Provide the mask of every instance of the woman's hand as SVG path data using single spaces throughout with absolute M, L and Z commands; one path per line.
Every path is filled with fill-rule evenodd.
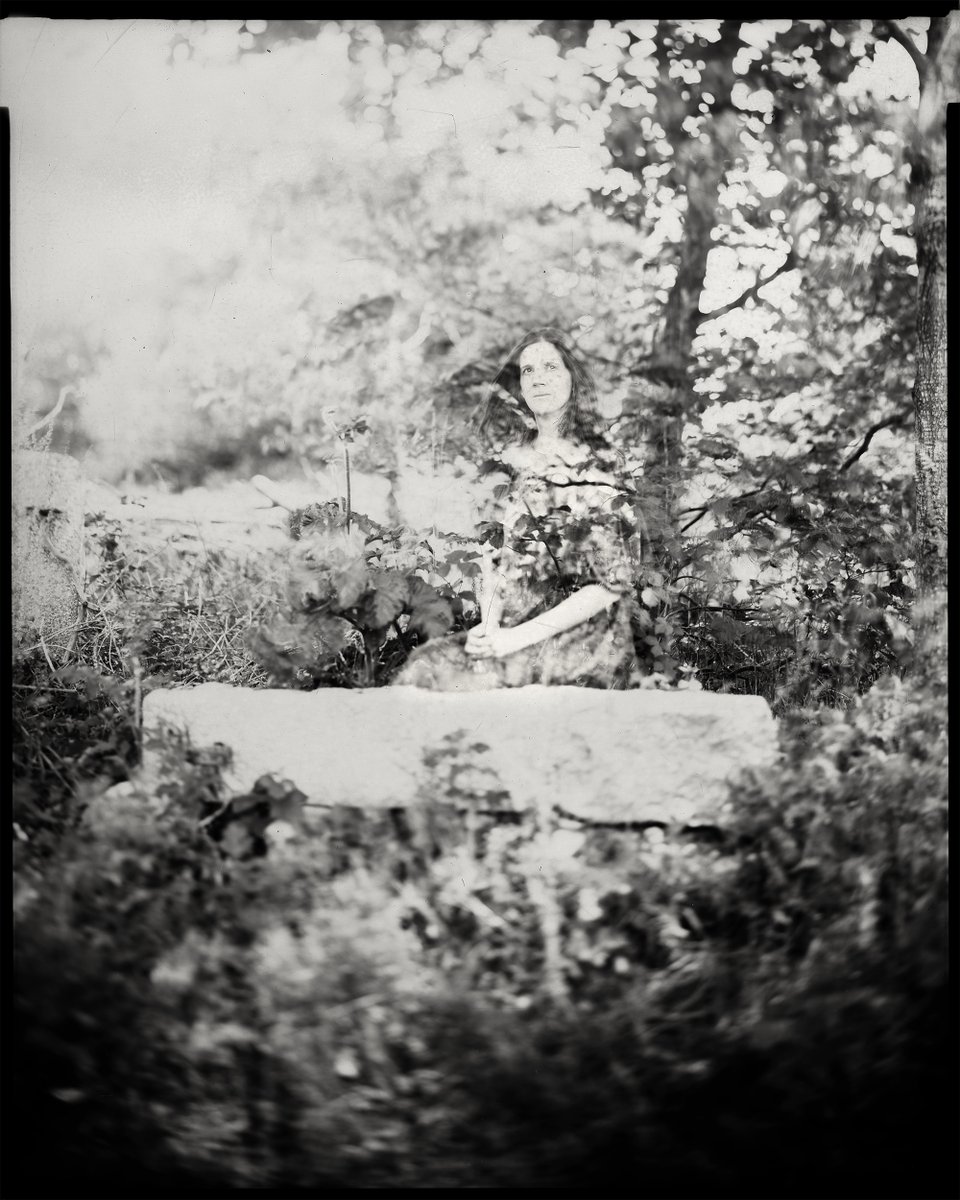
M 476 626 L 468 632 L 464 648 L 466 653 L 476 660 L 502 658 L 523 648 L 524 643 L 515 629 L 495 627 L 484 633 L 482 626 Z

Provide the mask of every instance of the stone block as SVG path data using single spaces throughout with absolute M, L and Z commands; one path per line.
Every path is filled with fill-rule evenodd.
M 226 780 L 232 789 L 247 790 L 264 773 L 291 780 L 317 805 L 345 804 L 373 808 L 406 806 L 425 796 L 453 802 L 471 800 L 482 808 L 523 809 L 554 806 L 581 819 L 699 824 L 718 821 L 727 793 L 726 781 L 742 767 L 769 765 L 778 754 L 775 721 L 763 698 L 687 691 L 610 691 L 564 686 L 540 686 L 462 694 L 442 693 L 404 687 L 362 690 L 328 688 L 312 691 L 244 689 L 211 682 L 194 688 L 155 690 L 145 698 L 143 715 L 145 737 L 166 728 L 187 732 L 194 746 L 229 745 L 234 755 Z M 144 772 L 158 770 L 157 751 L 145 750 Z
M 42 451 L 19 450 L 12 455 L 12 605 L 14 653 L 42 636 L 52 657 L 61 657 L 72 637 L 79 615 L 79 587 L 83 569 L 83 515 L 85 490 L 79 464 L 70 456 Z

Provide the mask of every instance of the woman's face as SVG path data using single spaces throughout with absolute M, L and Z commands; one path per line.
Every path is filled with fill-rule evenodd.
M 557 347 L 547 341 L 538 341 L 524 348 L 518 359 L 521 394 L 525 403 L 536 416 L 545 416 L 563 409 L 570 400 L 573 379 Z

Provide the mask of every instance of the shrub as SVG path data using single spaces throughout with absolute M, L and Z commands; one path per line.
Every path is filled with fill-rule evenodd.
M 292 685 L 369 686 L 387 683 L 418 642 L 444 634 L 463 619 L 465 601 L 475 601 L 473 592 L 455 589 L 441 577 L 455 564 L 461 582 L 479 570 L 479 551 L 465 538 L 447 534 L 448 558 L 438 563 L 436 550 L 418 535 L 384 526 L 329 501 L 291 513 L 290 532 L 297 544 L 287 579 L 285 607 L 279 616 L 251 631 L 249 646 L 275 681 Z

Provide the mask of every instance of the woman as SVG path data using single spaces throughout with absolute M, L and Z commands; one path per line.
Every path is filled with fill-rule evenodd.
M 637 673 L 630 619 L 639 564 L 638 516 L 632 491 L 617 481 L 615 456 L 599 434 L 594 413 L 595 391 L 589 373 L 560 331 L 540 328 L 526 335 L 516 346 L 496 378 L 480 425 L 481 433 L 511 442 L 492 465 L 503 469 L 510 483 L 497 487 L 482 529 L 484 558 L 479 595 L 481 622 L 466 633 L 431 643 L 415 651 L 393 683 L 461 692 L 534 683 L 624 688 Z

